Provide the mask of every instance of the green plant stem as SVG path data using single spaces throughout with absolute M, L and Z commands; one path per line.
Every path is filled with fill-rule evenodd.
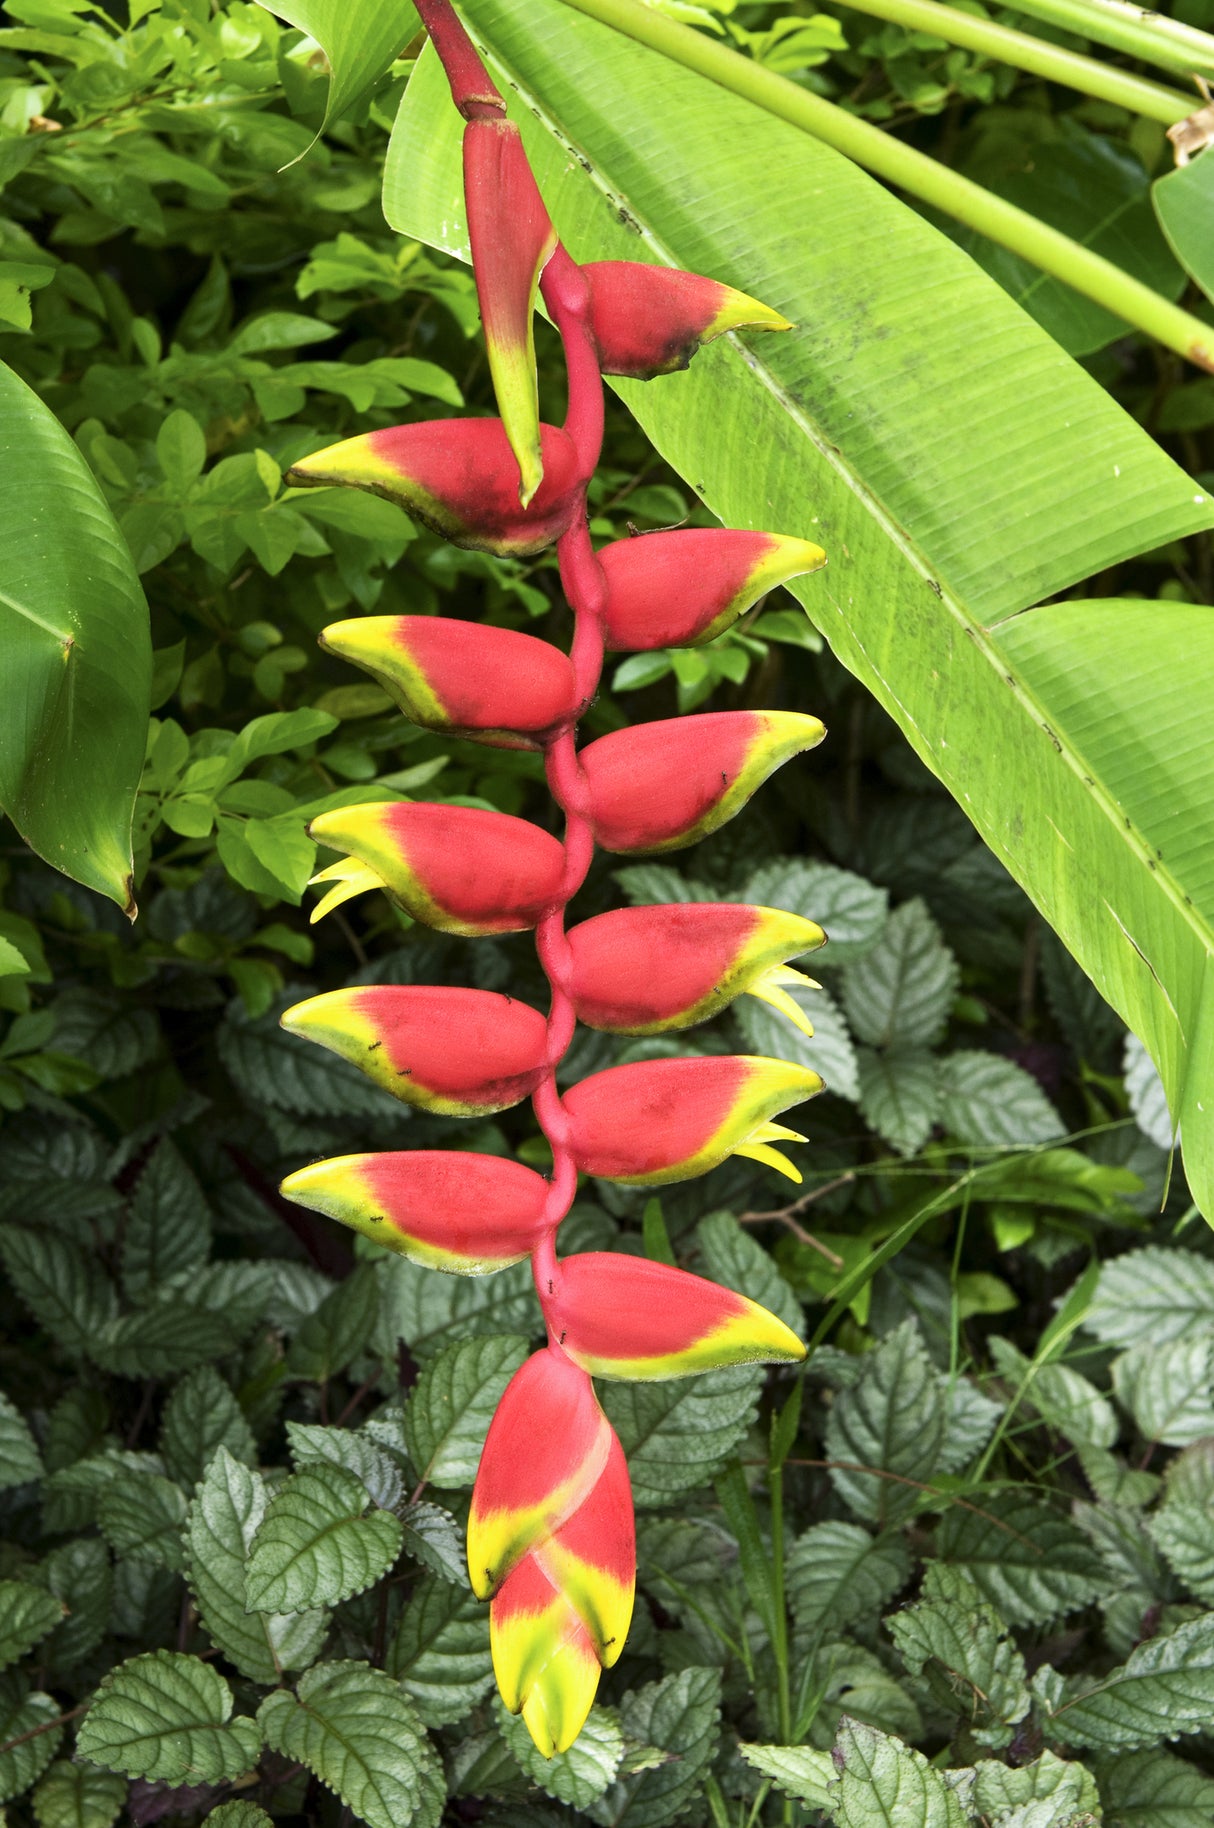
M 1214 36 L 1199 29 L 1120 0 L 1007 0 L 1012 10 L 1064 28 L 1068 31 L 1174 73 L 1214 76 Z
M 1122 107 L 1135 114 L 1169 125 L 1188 117 L 1198 104 L 1198 99 L 1024 33 L 935 0 L 843 0 L 850 9 L 931 34 L 985 56 Z
M 771 1597 L 775 1641 L 772 1646 L 776 1661 L 778 1678 L 778 1709 L 781 1744 L 792 1744 L 791 1696 L 789 1674 L 787 1613 L 785 1603 L 784 1537 L 783 1514 L 783 1468 L 772 1464 L 768 1470 L 768 1478 L 772 1536 Z
M 731 50 L 633 0 L 564 0 L 565 4 L 630 37 L 837 150 L 877 176 L 1009 249 L 1206 371 L 1214 374 L 1214 330 L 1067 236 L 877 128 Z

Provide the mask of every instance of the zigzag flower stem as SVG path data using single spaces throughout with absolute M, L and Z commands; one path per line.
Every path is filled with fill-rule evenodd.
M 565 931 L 566 908 L 586 879 L 596 844 L 623 854 L 659 853 L 694 842 L 734 815 L 772 770 L 825 734 L 817 718 L 793 712 L 725 712 L 636 726 L 577 749 L 577 720 L 598 691 L 604 652 L 710 641 L 773 586 L 825 562 L 806 540 L 758 532 L 689 528 L 592 548 L 586 500 L 604 437 L 604 372 L 651 378 L 684 367 L 704 341 L 733 328 L 788 329 L 780 314 L 713 280 L 621 261 L 578 266 L 557 239 L 514 124 L 448 0 L 418 0 L 464 122 L 464 180 L 473 265 L 500 419 L 405 425 L 362 435 L 297 462 L 289 480 L 299 486 L 355 485 L 385 496 L 453 543 L 510 557 L 555 548 L 574 630 L 568 657 L 524 634 L 431 616 L 366 617 L 325 630 L 323 645 L 373 672 L 414 723 L 493 745 L 538 750 L 565 826 L 563 844 L 530 822 L 492 811 L 403 803 L 342 807 L 315 820 L 312 835 L 347 855 L 318 874 L 326 890 L 312 916 L 377 887 L 413 918 L 455 935 L 534 931 L 551 998 L 546 1016 L 513 998 L 456 986 L 372 986 L 326 992 L 284 1013 L 285 1027 L 343 1055 L 404 1102 L 443 1115 L 485 1115 L 530 1100 L 553 1157 L 550 1177 L 496 1156 L 409 1150 L 315 1162 L 288 1177 L 282 1191 L 432 1268 L 482 1275 L 529 1257 L 549 1340 L 511 1380 L 490 1426 L 473 1491 L 467 1535 L 470 1584 L 490 1605 L 490 1638 L 500 1693 L 548 1757 L 572 1744 L 629 1630 L 635 1581 L 635 1534 L 627 1466 L 591 1378 L 673 1378 L 734 1363 L 798 1361 L 805 1347 L 787 1325 L 745 1297 L 667 1265 L 605 1252 L 558 1260 L 555 1242 L 582 1173 L 644 1187 L 700 1175 L 736 1153 L 801 1178 L 775 1143 L 805 1139 L 772 1119 L 822 1089 L 819 1075 L 798 1064 L 744 1055 L 663 1059 L 612 1068 L 558 1093 L 556 1075 L 579 1020 L 606 1033 L 648 1035 L 690 1027 L 752 993 L 813 1032 L 787 986 L 807 981 L 786 962 L 825 941 L 815 923 L 776 909 L 709 903 L 613 911 Z M 564 427 L 541 424 L 532 326 L 538 290 L 561 337 L 569 381 Z

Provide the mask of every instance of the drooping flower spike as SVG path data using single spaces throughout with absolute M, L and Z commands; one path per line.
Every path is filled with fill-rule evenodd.
M 777 1144 L 805 1139 L 776 1119 L 822 1089 L 817 1073 L 787 1061 L 747 1056 L 666 1059 L 609 1068 L 558 1094 L 554 1074 L 579 1018 L 610 1033 L 655 1034 L 707 1020 L 740 994 L 760 995 L 812 1033 L 788 986 L 809 982 L 788 963 L 824 940 L 814 922 L 770 908 L 701 904 L 617 910 L 564 932 L 565 907 L 584 881 L 595 843 L 621 853 L 661 852 L 694 842 L 733 816 L 774 769 L 824 735 L 817 718 L 790 711 L 713 713 L 617 731 L 577 752 L 574 724 L 597 691 L 605 647 L 639 650 L 711 640 L 776 584 L 824 562 L 812 543 L 768 533 L 689 529 L 591 548 L 585 495 L 603 434 L 602 371 L 648 377 L 684 366 L 696 347 L 731 328 L 787 328 L 779 314 L 712 280 L 622 261 L 579 268 L 558 242 L 505 106 L 448 0 L 417 0 L 464 120 L 465 193 L 476 282 L 501 418 L 420 424 L 369 432 L 301 460 L 288 475 L 299 486 L 346 484 L 378 492 L 454 544 L 523 559 L 554 543 L 575 626 L 567 655 L 529 635 L 435 616 L 376 616 L 339 623 L 325 632 L 325 646 L 372 673 L 416 725 L 492 745 L 537 750 L 566 824 L 563 845 L 537 825 L 501 813 L 404 802 L 339 808 L 313 821 L 313 836 L 341 855 L 319 872 L 320 913 L 368 887 L 381 888 L 413 917 L 448 933 L 478 935 L 531 928 L 552 995 L 547 1017 L 511 996 L 455 986 L 359 986 L 315 996 L 285 1012 L 284 1027 L 338 1053 L 403 1102 L 443 1116 L 485 1116 L 529 1097 L 554 1157 L 550 1178 L 498 1156 L 410 1149 L 321 1160 L 288 1176 L 283 1192 L 417 1262 L 461 1274 L 489 1273 L 529 1255 L 549 1340 L 512 1379 L 488 1432 L 471 1502 L 467 1554 L 472 1588 L 490 1602 L 490 1637 L 499 1690 L 546 1757 L 570 1747 L 625 1640 L 634 1600 L 635 1537 L 627 1467 L 590 1377 L 653 1379 L 743 1362 L 796 1363 L 805 1353 L 797 1334 L 753 1301 L 679 1270 L 620 1252 L 557 1258 L 556 1235 L 582 1173 L 641 1187 L 682 1180 L 738 1154 L 800 1179 Z M 569 406 L 562 430 L 540 423 L 531 328 L 537 282 L 566 354 Z
M 333 883 L 311 914 L 313 923 L 338 904 L 371 888 L 382 888 L 411 917 L 434 929 L 464 936 L 484 936 L 532 929 L 558 899 L 564 859 L 563 846 L 553 837 L 523 819 L 482 809 L 425 803 L 383 802 L 335 809 L 313 818 L 308 832 L 323 845 L 346 852 L 353 862 L 327 866 L 311 879 L 316 884 Z
M 424 728 L 507 749 L 540 749 L 552 732 L 572 722 L 582 708 L 570 659 L 548 643 L 519 632 L 441 617 L 415 616 L 373 616 L 344 621 L 324 629 L 320 645 L 374 675 L 411 722 Z
M 568 932 L 572 967 L 570 992 L 578 1018 L 589 1027 L 617 1034 L 651 1035 L 685 1029 L 715 1016 L 744 992 L 769 1002 L 812 1037 L 812 1024 L 785 986 L 798 984 L 817 989 L 814 980 L 787 965 L 787 960 L 824 945 L 826 936 L 817 924 L 782 910 L 731 903 L 685 903 L 615 910 L 577 925 Z

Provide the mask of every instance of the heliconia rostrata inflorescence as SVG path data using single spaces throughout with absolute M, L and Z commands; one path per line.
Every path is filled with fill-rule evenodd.
M 578 266 L 559 242 L 502 99 L 447 0 L 418 0 L 465 124 L 463 168 L 473 263 L 500 417 L 374 430 L 300 461 L 289 474 L 296 485 L 350 484 L 382 495 L 455 544 L 518 557 L 555 545 L 574 625 L 570 655 L 522 633 L 430 616 L 363 617 L 326 630 L 323 645 L 374 674 L 413 723 L 491 745 L 539 750 L 565 822 L 564 844 L 525 820 L 490 811 L 406 803 L 344 807 L 317 818 L 312 835 L 342 856 L 316 879 L 327 889 L 313 917 L 364 889 L 381 888 L 414 919 L 453 935 L 532 931 L 551 992 L 548 1016 L 508 996 L 463 987 L 377 986 L 329 991 L 286 1012 L 285 1027 L 344 1056 L 404 1102 L 441 1115 L 486 1116 L 530 1099 L 554 1158 L 550 1178 L 500 1156 L 424 1150 L 352 1155 L 308 1165 L 286 1179 L 283 1192 L 423 1264 L 462 1274 L 486 1274 L 529 1256 L 549 1339 L 511 1380 L 487 1435 L 467 1526 L 470 1584 L 490 1605 L 492 1653 L 501 1695 L 548 1757 L 571 1745 L 629 1630 L 635 1578 L 634 1524 L 625 1455 L 595 1396 L 592 1377 L 667 1378 L 750 1361 L 799 1361 L 805 1350 L 793 1331 L 753 1301 L 681 1270 L 623 1253 L 556 1257 L 556 1236 L 582 1174 L 650 1187 L 702 1174 L 737 1153 L 801 1178 L 775 1144 L 804 1139 L 774 1120 L 822 1088 L 805 1066 L 750 1055 L 660 1059 L 603 1070 L 558 1095 L 555 1073 L 578 1021 L 612 1034 L 657 1035 L 710 1018 L 744 992 L 765 999 L 808 1028 L 786 985 L 805 980 L 786 963 L 824 942 L 813 922 L 779 910 L 726 903 L 610 911 L 565 931 L 565 908 L 584 881 L 596 843 L 614 853 L 658 853 L 693 843 L 734 815 L 774 768 L 824 735 L 817 718 L 790 712 L 724 712 L 625 728 L 576 751 L 576 721 L 597 692 L 604 651 L 696 644 L 716 637 L 770 588 L 826 562 L 815 544 L 766 532 L 687 529 L 591 547 L 585 506 L 603 435 L 603 372 L 646 378 L 685 366 L 699 344 L 731 328 L 788 328 L 778 314 L 718 282 L 626 261 Z M 540 424 L 532 322 L 539 289 L 564 345 L 570 396 L 563 428 Z

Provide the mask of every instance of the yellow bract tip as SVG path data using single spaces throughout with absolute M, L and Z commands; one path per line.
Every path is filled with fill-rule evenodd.
M 780 980 L 786 968 L 774 967 L 754 980 L 747 987 L 746 993 L 766 1002 L 786 1016 L 808 1037 L 812 1037 L 814 1033 L 813 1025 L 802 1008 L 781 985 Z M 814 982 L 793 971 L 791 977 L 807 984 Z
M 310 924 L 315 924 L 328 912 L 347 901 L 367 891 L 385 886 L 381 877 L 374 871 L 352 859 L 344 859 L 325 868 L 309 879 L 309 887 L 330 881 L 334 884 L 314 907 L 310 915 Z
M 755 1141 L 737 1145 L 731 1153 L 752 1159 L 772 1168 L 796 1184 L 801 1184 L 803 1176 L 793 1163 L 780 1151 L 764 1143 Z
M 791 321 L 778 312 L 743 292 L 730 288 L 725 288 L 727 295 L 703 336 L 705 342 L 723 333 L 741 328 L 774 331 L 785 331 L 794 327 Z

